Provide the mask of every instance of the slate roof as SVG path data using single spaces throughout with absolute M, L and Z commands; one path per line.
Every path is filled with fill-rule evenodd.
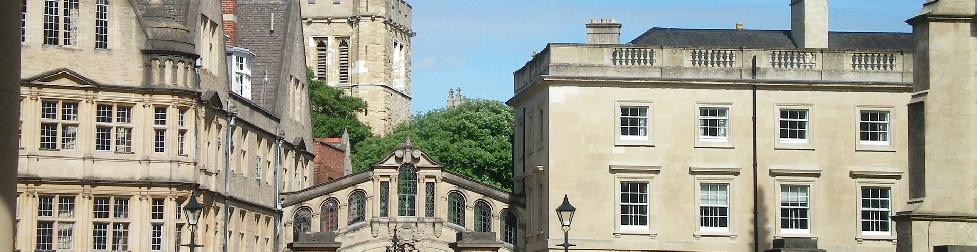
M 654 27 L 630 42 L 630 44 L 644 46 L 704 47 L 715 48 L 782 49 L 797 49 L 789 30 L 746 30 L 724 29 L 687 29 Z M 878 32 L 829 32 L 829 49 L 870 50 L 913 50 L 912 33 Z
M 282 76 L 284 65 L 287 37 L 289 30 L 289 15 L 296 11 L 290 9 L 289 1 L 283 0 L 238 0 L 236 8 L 237 28 L 236 27 L 237 38 L 235 46 L 245 48 L 255 54 L 255 58 L 252 63 L 252 101 L 275 114 L 278 114 L 278 94 L 283 82 Z M 274 32 L 270 32 L 272 15 L 274 15 Z

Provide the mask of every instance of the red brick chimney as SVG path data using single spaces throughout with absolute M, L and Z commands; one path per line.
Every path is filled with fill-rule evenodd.
M 224 33 L 229 37 L 226 41 L 226 46 L 234 46 L 237 38 L 236 29 L 237 22 L 236 21 L 236 0 L 221 0 L 221 10 L 223 18 L 222 26 Z

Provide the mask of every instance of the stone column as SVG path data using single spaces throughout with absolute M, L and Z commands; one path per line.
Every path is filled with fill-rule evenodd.
M 973 139 L 977 139 L 977 83 L 977 47 L 974 43 L 975 0 L 936 0 L 925 3 L 921 14 L 907 21 L 913 26 L 915 47 L 914 60 L 914 93 L 909 106 L 909 189 L 910 199 L 906 208 L 896 214 L 898 246 L 896 251 L 935 251 L 935 246 L 952 245 L 977 246 L 977 151 Z
M 21 63 L 20 56 L 20 40 L 15 38 L 20 38 L 20 31 L 19 26 L 23 1 L 0 1 L 0 37 L 7 38 L 0 41 L 0 51 L 4 52 L 6 60 L 0 61 L 0 107 L 9 108 L 0 110 L 0 121 L 6 122 L 4 127 L 0 127 L 0 158 L 3 162 L 0 166 L 0 251 L 14 251 L 14 220 L 16 208 L 16 192 L 18 164 L 18 129 L 13 123 L 19 120 L 19 99 Z

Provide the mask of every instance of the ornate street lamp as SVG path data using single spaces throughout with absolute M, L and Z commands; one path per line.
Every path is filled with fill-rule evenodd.
M 197 202 L 195 192 L 194 190 L 191 195 L 187 204 L 183 208 L 184 212 L 188 219 L 188 224 L 190 228 L 190 244 L 180 245 L 189 247 L 190 252 L 194 252 L 196 247 L 203 247 L 195 243 L 195 232 L 203 207 L 204 206 Z
M 556 210 L 561 226 L 561 227 L 564 232 L 564 243 L 557 245 L 563 247 L 564 251 L 568 251 L 569 247 L 576 245 L 568 243 L 568 232 L 570 229 L 571 222 L 576 209 L 570 203 L 566 194 L 562 203 Z

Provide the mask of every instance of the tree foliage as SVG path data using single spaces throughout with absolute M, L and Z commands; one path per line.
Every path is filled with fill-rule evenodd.
M 346 129 L 349 133 L 351 145 L 355 146 L 358 143 L 372 136 L 369 126 L 359 121 L 356 116 L 358 112 L 363 111 L 366 107 L 366 102 L 359 98 L 346 95 L 342 90 L 328 86 L 322 81 L 316 79 L 311 69 L 307 71 L 308 82 L 310 85 L 310 94 L 313 130 L 313 134 L 317 137 L 333 137 L 342 135 L 343 130 Z
M 404 141 L 409 135 L 414 147 L 420 148 L 448 170 L 468 177 L 480 182 L 504 189 L 509 189 L 511 182 L 511 144 L 510 139 L 514 117 L 512 109 L 499 101 L 485 100 L 470 100 L 457 107 L 434 110 L 417 116 L 408 124 L 402 124 L 382 138 L 374 137 L 361 142 L 354 150 L 352 159 L 355 171 L 367 170 L 371 164 L 377 162 Z

